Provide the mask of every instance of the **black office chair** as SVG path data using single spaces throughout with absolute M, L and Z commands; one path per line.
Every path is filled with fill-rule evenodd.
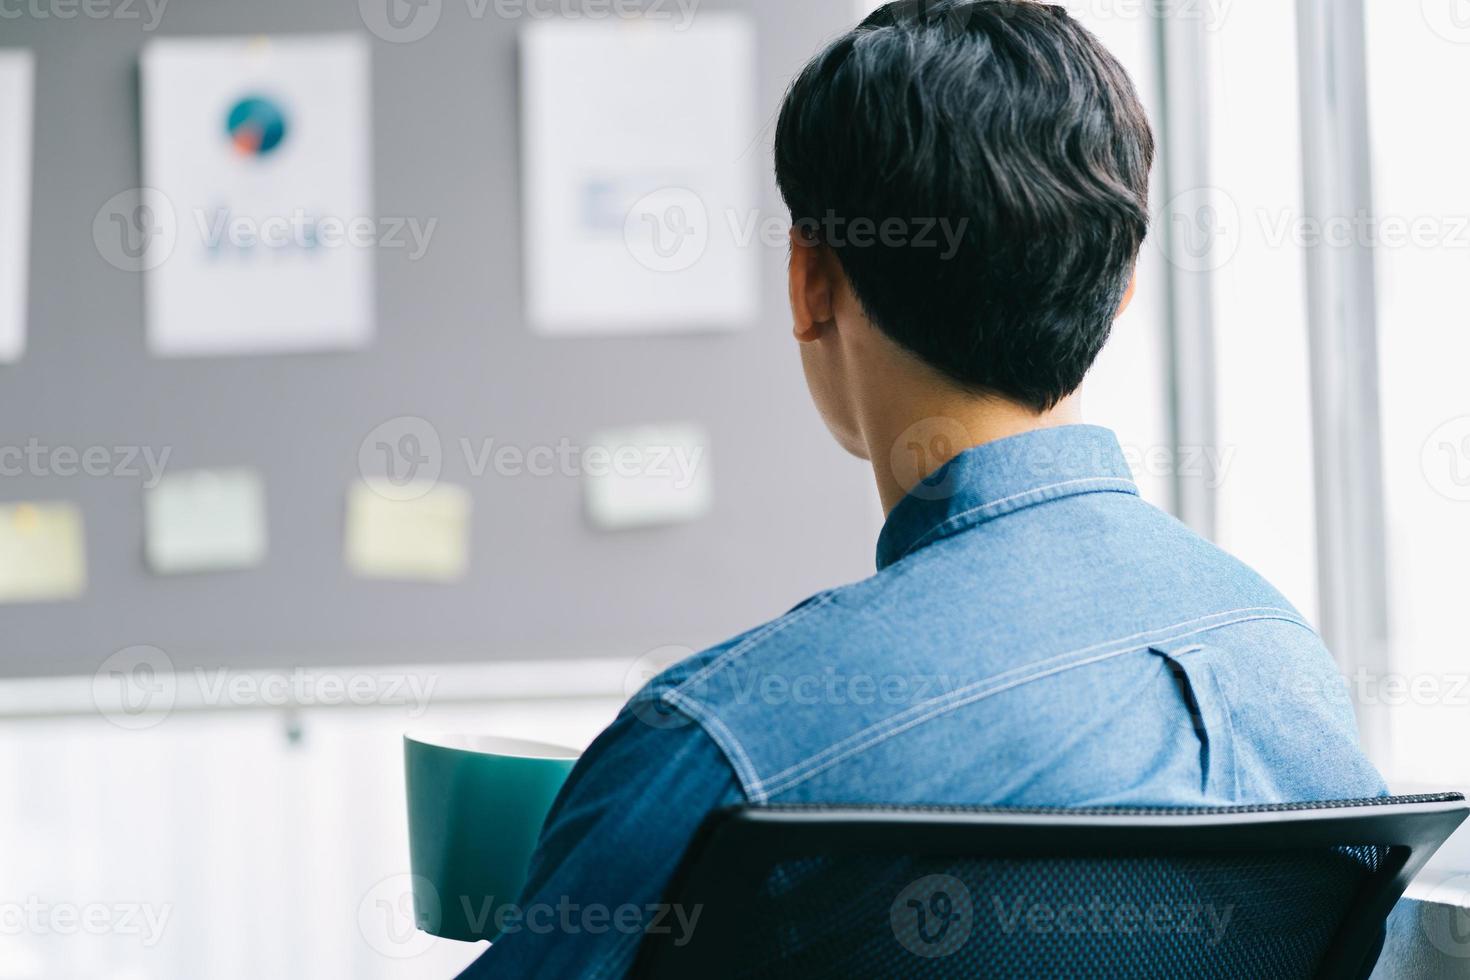
M 711 814 L 689 848 L 664 900 L 698 916 L 690 936 L 654 930 L 645 939 L 633 974 L 644 978 L 858 978 L 1219 977 L 1367 977 L 1382 950 L 1385 919 L 1409 882 L 1468 813 L 1462 794 L 1198 809 L 1050 809 L 778 806 L 730 808 Z

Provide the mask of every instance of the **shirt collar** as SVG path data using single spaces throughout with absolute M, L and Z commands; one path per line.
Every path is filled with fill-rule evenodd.
M 1074 425 L 1034 431 L 967 449 L 914 488 L 890 513 L 878 541 L 877 562 L 880 571 L 930 543 L 1029 506 L 1065 497 L 1096 492 L 1119 492 L 1137 495 L 1139 491 L 1115 434 L 1110 430 L 1094 426 Z

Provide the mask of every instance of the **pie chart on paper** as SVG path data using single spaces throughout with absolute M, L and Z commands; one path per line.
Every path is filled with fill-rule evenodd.
M 229 112 L 226 127 L 231 143 L 241 156 L 261 157 L 269 154 L 279 147 L 287 135 L 286 115 L 277 103 L 264 97 L 250 96 L 237 101 Z

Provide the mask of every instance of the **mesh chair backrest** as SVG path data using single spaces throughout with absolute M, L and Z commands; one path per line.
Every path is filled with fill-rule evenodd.
M 848 979 L 866 976 L 930 978 L 989 978 L 1173 976 L 1223 978 L 1314 975 L 1350 904 L 1385 858 L 1385 848 L 1367 846 L 1281 853 L 1240 853 L 1172 858 L 1100 856 L 1045 859 L 923 859 L 865 856 L 835 860 L 817 856 L 774 864 L 751 894 L 728 896 L 740 909 L 748 942 L 726 976 Z
M 1203 977 L 1361 977 L 1375 962 L 1385 919 L 1413 875 L 1467 815 L 1459 793 L 1429 796 L 1185 810 L 1010 810 L 994 808 L 744 807 L 713 813 L 690 848 L 665 898 L 696 924 L 692 936 L 646 936 L 634 974 L 645 977 L 866 978 Z

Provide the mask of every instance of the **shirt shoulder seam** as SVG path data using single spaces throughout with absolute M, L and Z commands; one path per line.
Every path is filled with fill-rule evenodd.
M 662 695 L 666 700 L 691 688 L 696 687 L 727 664 L 813 612 L 827 605 L 842 589 L 833 589 L 817 595 L 807 602 L 759 628 Z
M 676 689 L 665 692 L 662 699 L 691 718 L 699 727 L 703 736 L 709 739 L 721 752 L 731 769 L 742 794 L 751 802 L 763 802 L 753 796 L 752 787 L 758 786 L 759 781 L 754 764 L 741 743 L 718 716 L 702 703 L 689 698 Z
M 1151 634 L 1140 634 L 1055 657 L 1040 663 L 1052 665 L 1015 676 L 997 675 L 921 703 L 900 714 L 868 728 L 765 780 L 758 787 L 768 797 L 790 789 L 849 757 L 942 715 L 1036 680 L 1148 648 L 1154 643 L 1169 642 L 1231 626 L 1253 621 L 1280 620 L 1310 628 L 1294 613 L 1282 609 L 1256 608 L 1216 614 L 1161 629 Z M 1009 678 L 998 684 L 994 682 L 1001 678 Z
M 997 674 L 925 701 L 850 736 L 769 777 L 762 778 L 745 747 L 712 708 L 688 695 L 681 687 L 665 692 L 663 698 L 696 721 L 708 737 L 723 750 L 747 799 L 760 804 L 856 754 L 944 714 L 1029 682 L 1149 647 L 1155 643 L 1171 642 L 1245 622 L 1276 620 L 1297 625 L 1316 635 L 1316 631 L 1294 611 L 1272 607 L 1254 607 L 1213 614 L 1162 628 L 1096 644 Z

